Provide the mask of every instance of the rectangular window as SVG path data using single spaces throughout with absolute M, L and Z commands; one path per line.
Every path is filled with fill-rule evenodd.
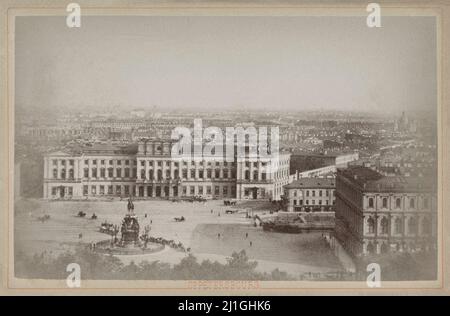
M 96 168 L 92 168 L 92 177 L 95 178 L 97 177 L 97 169 Z
M 207 194 L 210 195 L 211 195 L 211 186 L 207 186 Z
M 203 194 L 203 186 L 198 186 L 198 194 L 201 195 Z
M 88 195 L 88 185 L 84 185 L 83 188 L 83 195 Z
M 91 193 L 92 195 L 96 195 L 97 192 L 95 184 L 94 186 L 91 186 Z
M 100 190 L 100 195 L 104 195 L 105 191 L 104 188 L 105 190 L 104 185 L 100 185 L 100 189 L 99 192 Z
M 219 186 L 215 186 L 214 193 L 215 195 L 219 195 L 220 186 L 219 188 Z
M 194 186 L 190 186 L 190 194 L 193 195 L 195 194 L 195 187 Z
M 114 186 L 110 185 L 108 187 L 108 193 L 109 195 L 113 194 L 113 187 Z
M 52 187 L 51 193 L 52 192 L 51 194 L 54 196 L 56 196 L 57 192 L 57 191 L 56 187 Z
M 71 196 L 73 195 L 73 188 L 72 187 L 68 187 L 68 195 Z
M 121 186 L 120 185 L 116 185 L 116 194 L 121 195 Z
M 228 195 L 228 187 L 224 186 L 223 189 L 223 195 L 226 196 Z
M 122 176 L 122 171 L 121 173 L 122 170 L 118 168 L 117 170 L 116 168 L 116 176 L 119 178 L 123 177 Z
M 129 187 L 127 184 L 125 187 L 124 185 L 124 193 L 125 195 L 129 195 L 130 192 Z
M 125 177 L 128 178 L 130 177 L 130 170 L 131 169 L 127 168 L 125 170 Z
M 100 175 L 103 179 L 105 176 L 105 170 L 103 167 L 100 171 Z

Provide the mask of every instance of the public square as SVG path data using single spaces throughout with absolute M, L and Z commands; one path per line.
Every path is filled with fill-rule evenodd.
M 222 200 L 213 200 L 205 202 L 175 202 L 160 200 L 134 201 L 134 202 L 141 229 L 148 224 L 151 228 L 150 235 L 180 242 L 196 256 L 199 261 L 208 259 L 212 261 L 226 262 L 226 258 L 236 251 L 245 250 L 249 258 L 258 262 L 257 271 L 270 272 L 277 268 L 288 273 L 294 277 L 309 272 L 315 273 L 320 272 L 339 271 L 341 267 L 337 258 L 319 233 L 289 234 L 266 232 L 260 227 L 254 227 L 252 220 L 247 218 L 244 210 L 230 215 L 225 212 L 230 206 L 224 206 Z M 111 238 L 109 235 L 99 232 L 100 224 L 105 221 L 119 225 L 126 211 L 126 200 L 52 201 L 33 199 L 16 200 L 14 221 L 16 252 L 20 251 L 30 254 L 39 254 L 45 251 L 48 254 L 56 255 L 81 243 L 86 245 Z M 125 263 L 138 262 L 145 260 L 177 263 L 188 254 L 166 247 L 162 251 L 150 254 L 117 256 Z M 240 202 L 235 209 L 241 210 L 250 206 L 249 202 Z M 51 218 L 41 223 L 38 218 L 48 214 Z M 185 222 L 176 222 L 173 218 L 182 216 L 186 218 Z M 85 218 L 76 217 L 79 210 L 87 213 Z M 90 219 L 95 212 L 97 219 Z

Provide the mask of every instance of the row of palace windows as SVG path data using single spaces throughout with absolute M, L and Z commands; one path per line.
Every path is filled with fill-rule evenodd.
M 334 189 L 332 190 L 306 190 L 305 193 L 306 196 L 309 197 L 311 192 L 311 196 L 314 197 L 316 196 L 316 192 L 317 192 L 317 196 L 321 197 L 324 195 L 323 191 L 324 193 L 325 191 L 325 196 L 329 197 L 331 191 L 331 195 L 332 197 L 334 193 Z M 294 190 L 293 195 L 295 197 L 297 197 L 297 190 Z
M 169 167 L 171 162 L 169 161 L 148 161 L 148 166 L 152 167 L 156 165 L 162 168 L 163 164 L 168 167 Z M 233 162 L 228 163 L 227 161 L 223 161 L 223 166 L 235 166 L 235 163 Z M 143 167 L 147 166 L 146 165 L 146 160 L 140 160 L 140 165 Z M 205 166 L 204 161 L 199 161 L 198 165 L 201 166 Z M 188 165 L 187 161 L 182 161 L 182 166 L 188 166 Z M 174 162 L 174 167 L 179 167 L 180 163 L 178 162 Z M 210 161 L 206 163 L 209 167 L 213 165 L 211 161 Z M 215 162 L 214 165 L 216 166 L 220 166 L 220 162 Z M 191 161 L 191 166 L 195 166 L 196 165 L 194 161 Z
M 95 185 L 90 186 L 90 192 L 89 190 L 89 186 L 84 184 L 83 189 L 83 195 L 87 195 L 89 194 L 93 195 L 100 194 L 100 195 L 109 194 L 109 195 L 114 194 L 112 185 L 104 186 L 106 185 L 100 185 L 98 186 L 99 190 L 97 194 L 97 186 Z M 124 185 L 123 188 L 123 192 L 125 195 L 129 195 L 131 191 L 132 196 L 133 195 L 135 194 L 135 186 L 133 185 Z M 122 186 L 120 185 L 116 185 L 116 189 L 115 194 L 122 194 Z M 105 190 L 106 187 L 106 192 Z
M 222 169 L 223 174 L 222 178 L 220 175 L 220 169 L 215 169 L 213 174 L 213 170 L 209 169 L 205 173 L 204 170 L 198 170 L 198 178 L 204 179 L 205 174 L 207 179 L 217 178 L 221 178 L 227 179 L 231 174 L 231 178 L 236 178 L 236 174 L 235 170 Z M 181 179 L 188 179 L 188 170 L 183 169 L 181 175 Z M 163 170 L 157 170 L 157 180 L 161 180 L 163 176 Z M 148 175 L 148 180 L 154 180 L 154 174 L 153 170 L 149 170 Z M 171 171 L 166 169 L 165 174 L 165 179 L 171 179 Z M 190 178 L 196 178 L 196 172 L 194 169 L 190 169 Z M 146 179 L 146 174 L 145 170 L 141 170 L 140 179 Z M 180 178 L 179 170 L 174 170 L 174 179 Z
M 52 162 L 53 166 L 57 166 L 58 164 L 58 159 L 53 159 Z M 68 160 L 68 164 L 71 166 L 75 165 L 74 164 L 74 160 L 73 159 L 69 159 L 71 160 Z M 65 166 L 66 164 L 66 160 L 62 159 L 63 160 L 60 160 L 62 166 Z
M 112 184 L 107 186 L 103 185 L 96 186 L 96 185 L 88 186 L 90 185 L 83 185 L 83 195 L 106 195 L 104 194 L 110 195 L 114 194 L 119 195 L 123 193 L 125 196 L 130 194 L 135 195 L 136 191 L 136 187 L 133 185 L 115 185 L 115 192 L 113 191 L 114 187 Z M 222 186 L 222 191 L 220 186 L 214 186 L 214 195 L 220 195 L 222 192 L 222 195 L 227 196 L 230 191 L 232 195 L 236 195 L 236 188 L 233 186 L 230 188 L 226 186 Z M 148 197 L 157 196 L 161 196 L 162 186 L 155 186 L 155 192 L 153 192 L 153 187 L 150 186 L 146 187 Z M 197 194 L 201 195 L 205 194 L 210 195 L 212 194 L 212 186 L 198 186 L 197 188 Z M 185 197 L 188 193 L 188 189 L 190 195 L 195 195 L 196 193 L 195 191 L 196 187 L 194 186 L 182 186 L 181 188 L 182 190 L 181 192 Z M 144 187 L 139 187 L 139 196 L 144 196 Z M 167 186 L 163 188 L 166 196 L 170 195 L 169 194 L 169 187 Z M 52 190 L 52 195 L 57 195 L 57 189 L 55 186 Z M 178 197 L 178 188 L 174 186 L 174 195 Z M 71 186 L 68 189 L 68 195 L 72 195 L 73 192 Z
M 416 198 L 409 198 L 409 208 L 412 209 L 416 208 Z M 387 199 L 386 197 L 382 199 L 382 207 L 384 208 L 388 208 L 388 197 Z M 395 207 L 397 208 L 401 208 L 401 198 L 396 198 L 395 201 Z M 428 208 L 429 206 L 429 200 L 428 198 L 424 198 L 423 201 L 423 208 Z M 374 198 L 369 198 L 368 202 L 369 208 L 374 208 Z
M 311 200 L 311 204 L 310 204 L 310 200 L 305 200 L 305 205 L 318 205 L 322 205 L 323 201 L 321 200 L 317 200 L 318 204 L 316 204 L 316 200 Z M 299 199 L 298 201 L 298 205 L 302 206 L 303 204 L 303 199 Z M 296 206 L 297 204 L 297 200 L 293 200 L 293 205 Z M 323 205 L 329 205 L 329 200 L 325 200 L 325 204 Z M 333 198 L 333 205 L 335 204 L 335 200 Z
M 415 217 L 411 217 L 407 220 L 408 232 L 410 234 L 418 234 L 418 221 Z M 403 219 L 397 217 L 394 221 L 394 234 L 402 234 L 404 231 Z M 380 222 L 381 234 L 389 234 L 389 222 L 387 218 L 383 217 Z M 427 235 L 431 233 L 431 222 L 426 218 L 424 218 L 421 223 L 422 227 L 422 232 Z M 374 218 L 370 217 L 367 221 L 367 225 L 368 233 L 371 234 L 375 233 L 375 227 L 376 223 Z
M 106 165 L 106 160 L 102 159 L 98 161 L 97 159 L 92 159 L 94 160 L 91 160 L 92 165 L 97 165 L 99 161 L 100 165 Z M 136 165 L 136 161 L 135 160 L 125 159 L 127 160 L 123 160 L 125 166 L 126 165 Z M 115 160 L 109 159 L 108 162 L 109 165 L 113 165 L 114 161 Z M 118 165 L 122 165 L 122 160 L 116 160 L 116 164 Z M 84 160 L 84 162 L 85 165 L 89 165 L 89 159 Z
M 250 180 L 250 171 L 246 170 L 248 171 L 245 171 L 245 180 Z M 253 173 L 253 178 L 254 180 L 258 179 L 258 175 L 259 173 L 256 169 Z M 266 180 L 267 178 L 267 176 L 265 172 L 262 172 L 261 175 L 261 180 Z

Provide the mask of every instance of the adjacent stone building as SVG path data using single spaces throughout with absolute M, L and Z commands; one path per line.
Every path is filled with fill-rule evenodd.
M 286 210 L 290 212 L 315 212 L 334 211 L 335 195 L 335 178 L 301 178 L 285 186 L 284 189 L 286 201 Z
M 335 236 L 341 244 L 351 255 L 356 256 L 367 254 L 377 254 L 390 252 L 405 251 L 411 252 L 436 248 L 437 221 L 436 178 L 428 177 L 385 176 L 368 167 L 354 166 L 347 169 L 338 169 L 336 181 L 336 221 Z

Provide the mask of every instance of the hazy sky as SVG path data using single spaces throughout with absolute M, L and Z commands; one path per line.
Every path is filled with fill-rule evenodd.
M 434 111 L 436 104 L 436 39 L 435 20 L 431 17 L 382 17 L 382 28 L 367 28 L 364 17 L 82 17 L 81 28 L 67 28 L 64 17 L 18 17 L 16 24 L 16 106 L 27 110 L 36 108 L 57 109 L 118 106 L 132 108 L 157 106 L 160 110 L 203 108 L 210 110 L 233 109 L 288 110 L 329 109 L 373 111 L 381 112 L 421 110 Z

